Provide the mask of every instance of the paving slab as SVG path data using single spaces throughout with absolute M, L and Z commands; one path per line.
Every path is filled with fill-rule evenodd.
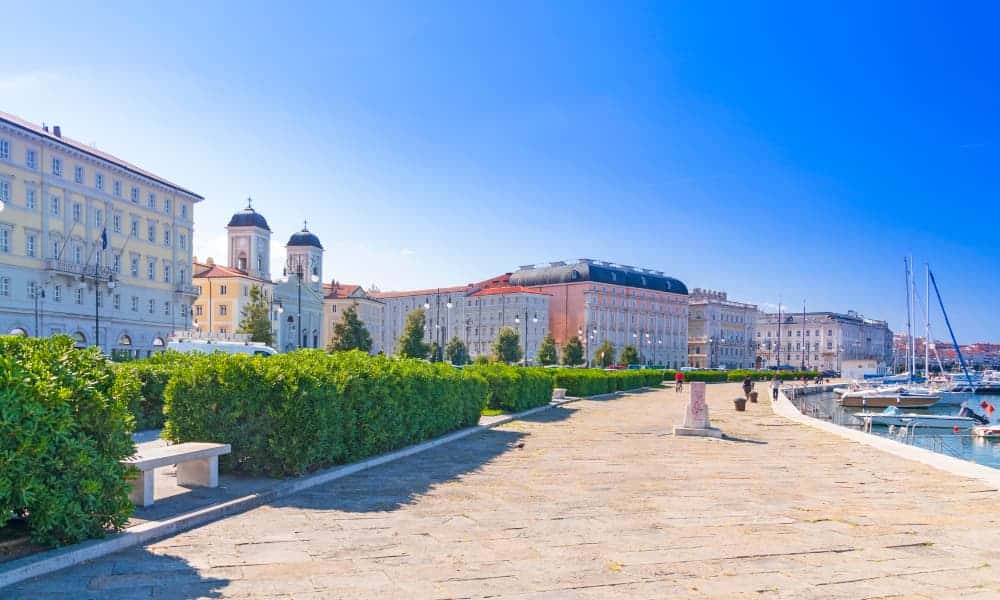
M 738 383 L 707 386 L 712 424 L 724 430 L 724 439 L 673 437 L 671 427 L 683 421 L 684 397 L 668 389 L 562 406 L 363 472 L 139 548 L 132 549 L 4 590 L 3 598 L 108 597 L 175 598 L 648 598 L 921 598 L 1000 597 L 999 492 L 978 480 L 963 478 L 777 417 L 766 401 L 736 413 L 731 400 L 740 393 Z

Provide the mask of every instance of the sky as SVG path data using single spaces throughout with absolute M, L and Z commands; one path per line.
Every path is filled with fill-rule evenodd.
M 0 110 L 53 126 L 205 196 L 195 211 L 195 255 L 225 260 L 225 224 L 250 196 L 273 230 L 273 273 L 280 273 L 284 241 L 306 221 L 325 246 L 324 278 L 394 290 L 465 284 L 536 263 L 585 257 L 662 270 L 693 287 L 717 289 L 772 310 L 780 300 L 793 310 L 856 311 L 905 328 L 904 256 L 914 256 L 922 303 L 925 262 L 934 270 L 959 341 L 1000 340 L 998 260 L 1000 253 L 997 165 L 1000 157 L 1000 78 L 994 26 L 1000 16 L 997 4 L 900 2 L 759 3 L 627 2 L 90 3 L 57 1 L 6 5 L 0 39 Z M 939 310 L 931 314 L 935 338 L 947 336 Z

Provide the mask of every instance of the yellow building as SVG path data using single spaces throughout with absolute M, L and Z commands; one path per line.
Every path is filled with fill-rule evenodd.
M 267 280 L 256 277 L 238 269 L 215 264 L 212 258 L 208 258 L 204 263 L 193 261 L 193 281 L 198 294 L 193 306 L 193 315 L 192 328 L 197 334 L 208 337 L 229 338 L 238 330 L 243 308 L 250 300 L 250 292 L 253 286 L 259 286 L 269 303 L 273 297 L 274 284 Z M 277 320 L 278 306 L 272 306 L 272 322 Z
M 105 352 L 141 356 L 163 348 L 172 331 L 189 327 L 190 305 L 196 295 L 191 283 L 191 257 L 194 205 L 204 199 L 199 195 L 125 161 L 63 135 L 60 127 L 40 126 L 0 112 L 0 332 L 43 337 L 62 332 L 76 337 L 81 345 L 98 344 Z
M 334 326 L 342 320 L 342 315 L 344 310 L 356 305 L 358 317 L 370 334 L 372 341 L 371 353 L 376 354 L 385 350 L 385 341 L 383 337 L 384 302 L 372 297 L 359 285 L 351 284 L 344 284 L 335 281 L 329 284 L 322 284 L 324 293 L 321 347 L 325 347 L 331 340 Z

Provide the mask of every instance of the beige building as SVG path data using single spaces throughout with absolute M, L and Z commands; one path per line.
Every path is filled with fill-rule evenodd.
M 385 306 L 382 301 L 372 297 L 359 285 L 334 282 L 323 285 L 324 296 L 323 305 L 322 334 L 322 346 L 326 346 L 332 338 L 334 325 L 341 321 L 344 310 L 356 305 L 359 318 L 371 336 L 372 343 L 371 354 L 377 354 L 385 351 L 385 345 L 383 323 Z
M 199 294 L 193 306 L 192 328 L 195 333 L 203 337 L 231 338 L 239 329 L 243 307 L 250 301 L 250 292 L 253 286 L 259 286 L 269 303 L 273 297 L 274 284 L 269 281 L 252 276 L 237 269 L 215 264 L 212 258 L 208 258 L 203 264 L 195 260 L 193 264 L 195 287 Z
M 842 370 L 844 361 L 875 361 L 879 366 L 891 364 L 893 353 L 893 334 L 885 321 L 866 318 L 853 310 L 846 313 L 822 312 L 792 312 L 779 314 L 771 313 L 759 313 L 756 338 L 762 360 L 766 366 L 785 365 L 823 370 Z
M 688 334 L 688 365 L 697 368 L 754 368 L 757 364 L 756 344 L 755 339 L 757 309 L 756 305 L 729 300 L 725 292 L 694 288 L 688 298 L 689 311 Z
M 141 356 L 163 349 L 169 335 L 190 325 L 190 306 L 196 295 L 191 278 L 191 244 L 194 205 L 204 199 L 199 195 L 121 159 L 63 135 L 61 128 L 36 125 L 0 112 L 0 332 L 44 337 L 62 332 L 76 338 L 81 346 L 98 344 L 107 354 Z

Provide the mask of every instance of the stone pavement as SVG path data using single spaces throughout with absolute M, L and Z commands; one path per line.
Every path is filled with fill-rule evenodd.
M 786 421 L 772 413 L 766 401 L 737 414 L 731 406 L 739 384 L 707 386 L 713 422 L 731 437 L 722 439 L 672 437 L 671 427 L 682 420 L 683 398 L 666 390 L 566 405 L 330 484 L 141 548 L 123 552 L 0 592 L 3 598 L 432 598 L 883 598 L 1000 598 L 1000 499 L 997 490 Z

